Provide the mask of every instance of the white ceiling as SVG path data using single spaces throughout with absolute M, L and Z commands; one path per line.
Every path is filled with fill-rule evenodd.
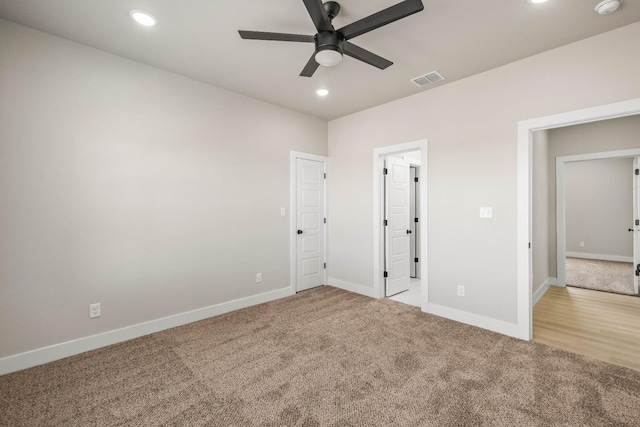
M 593 8 L 601 0 L 549 0 L 546 4 L 532 5 L 525 0 L 422 0 L 426 8 L 421 12 L 351 40 L 355 44 L 392 61 L 394 65 L 383 71 L 348 57 L 336 67 L 320 67 L 312 78 L 299 77 L 300 72 L 313 52 L 313 44 L 266 41 L 242 40 L 237 33 L 238 29 L 315 35 L 314 26 L 301 0 L 0 0 L 0 17 L 21 24 L 243 94 L 325 119 L 332 119 L 426 90 L 554 48 L 632 23 L 640 20 L 640 0 L 625 0 L 618 12 L 603 17 L 595 13 Z M 338 28 L 399 2 L 399 0 L 341 0 L 342 10 L 333 25 Z M 147 10 L 159 19 L 158 27 L 145 28 L 133 23 L 128 14 L 131 9 Z M 436 69 L 445 76 L 446 81 L 419 89 L 409 79 Z M 319 98 L 314 94 L 319 87 L 331 90 L 329 97 Z

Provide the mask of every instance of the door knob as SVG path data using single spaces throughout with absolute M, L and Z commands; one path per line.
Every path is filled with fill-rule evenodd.
M 411 230 L 407 230 L 407 234 L 411 234 L 413 232 Z
M 303 234 L 303 231 L 301 230 L 297 230 L 297 234 Z
M 628 230 L 629 232 L 633 232 L 635 230 L 633 228 L 629 228 Z

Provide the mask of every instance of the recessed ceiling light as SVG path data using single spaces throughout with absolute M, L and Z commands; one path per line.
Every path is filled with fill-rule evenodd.
M 325 89 L 320 89 L 316 90 L 317 95 L 323 97 L 327 96 L 329 93 L 329 91 Z
M 529 2 L 527 3 L 533 4 L 537 4 L 546 2 L 548 0 L 526 0 Z
M 157 23 L 157 19 L 152 15 L 147 12 L 140 10 L 130 10 L 130 15 L 135 21 L 144 26 L 155 26 Z

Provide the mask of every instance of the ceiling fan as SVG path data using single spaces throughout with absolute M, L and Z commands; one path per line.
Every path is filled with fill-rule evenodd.
M 315 51 L 300 74 L 300 76 L 311 77 L 320 65 L 331 66 L 339 64 L 342 60 L 344 54 L 381 69 L 385 69 L 394 63 L 353 44 L 348 40 L 423 10 L 424 8 L 421 0 L 406 0 L 402 2 L 335 30 L 331 21 L 337 16 L 340 10 L 340 4 L 334 1 L 328 1 L 324 3 L 320 0 L 302 0 L 318 32 L 315 36 L 305 35 L 252 31 L 239 30 L 240 36 L 245 39 L 315 43 Z

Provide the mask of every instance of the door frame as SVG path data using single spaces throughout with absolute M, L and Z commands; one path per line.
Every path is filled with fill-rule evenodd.
M 628 149 L 605 152 L 583 154 L 579 155 L 562 156 L 556 158 L 556 220 L 557 286 L 566 286 L 566 199 L 565 176 L 565 167 L 567 163 L 594 160 L 625 158 L 633 158 L 640 155 L 640 149 Z
M 420 200 L 420 210 L 422 226 L 420 236 L 420 246 L 421 256 L 425 262 L 420 262 L 421 290 L 421 311 L 426 311 L 428 300 L 428 248 L 427 215 L 427 189 L 428 185 L 427 172 L 427 151 L 428 143 L 427 139 L 410 142 L 373 149 L 373 256 L 373 297 L 378 298 L 384 298 L 385 293 L 383 271 L 384 273 L 384 228 L 383 224 L 384 210 L 384 181 L 383 177 L 384 159 L 387 155 L 416 151 L 421 151 L 420 166 L 420 176 L 421 184 L 419 188 Z
M 328 216 L 328 199 L 327 194 L 329 178 L 329 157 L 294 151 L 290 151 L 290 194 L 289 217 L 290 251 L 290 286 L 292 295 L 297 292 L 297 226 L 296 222 L 297 214 L 297 182 L 296 159 L 302 159 L 320 162 L 324 164 L 324 172 L 327 176 L 324 180 L 324 217 L 328 219 L 324 229 L 324 260 L 327 262 L 328 256 L 328 246 L 329 226 L 330 222 Z M 328 284 L 327 283 L 329 264 L 327 263 L 327 268 L 324 269 L 324 285 Z
M 517 271 L 517 320 L 516 337 L 526 340 L 532 340 L 532 252 L 530 247 L 532 237 L 532 132 L 537 131 L 640 114 L 640 97 L 631 100 L 542 117 L 521 121 L 517 125 L 517 237 L 516 241 Z
M 635 295 L 639 295 L 639 278 L 638 267 L 640 264 L 640 230 L 639 226 L 640 214 L 640 156 L 635 156 L 633 159 L 633 176 L 633 184 L 632 188 L 633 196 L 633 217 L 632 215 L 633 223 L 633 253 L 632 257 L 634 274 L 633 281 L 634 279 L 634 289 Z
M 416 159 L 412 159 L 408 159 L 410 164 L 410 168 L 414 168 L 415 170 L 416 177 L 420 178 L 421 174 L 420 161 Z M 414 203 L 418 202 L 415 207 L 417 214 L 419 218 L 422 215 L 419 211 L 420 193 L 420 180 L 416 184 L 414 181 L 414 185 L 418 188 L 418 193 L 414 197 Z M 417 223 L 413 222 L 414 226 L 414 235 L 414 239 L 419 239 L 421 233 L 420 222 Z M 419 260 L 421 256 L 419 248 L 421 246 L 416 244 L 417 248 L 414 248 L 414 254 Z M 420 261 L 418 261 L 416 268 L 416 278 L 420 279 Z M 414 263 L 416 261 L 411 261 Z

